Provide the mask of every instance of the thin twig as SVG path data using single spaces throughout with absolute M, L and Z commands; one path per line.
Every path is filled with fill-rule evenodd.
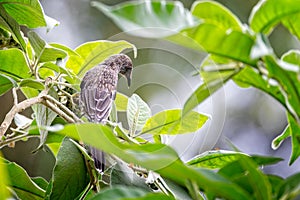
M 14 106 L 16 106 L 18 103 L 18 99 L 17 92 L 15 87 L 12 88 L 12 93 L 14 102 Z
M 0 147 L 4 147 L 2 146 L 7 145 L 13 142 L 16 142 L 25 138 L 36 137 L 38 136 L 34 135 L 31 135 L 31 136 L 27 134 L 23 134 L 25 135 L 21 135 L 11 138 L 9 138 L 3 141 L 0 140 Z
M 45 100 L 39 103 L 41 103 L 52 110 L 53 111 L 63 118 L 66 122 L 71 123 L 75 123 L 75 122 L 70 116 L 66 114 L 53 104 L 49 101 L 47 99 L 43 98 Z
M 60 102 L 56 100 L 56 99 L 49 95 L 46 95 L 44 98 L 50 102 L 58 106 L 63 112 L 72 117 L 75 122 L 83 122 L 80 118 L 76 117 L 78 116 L 74 114 L 76 113 L 74 113 Z

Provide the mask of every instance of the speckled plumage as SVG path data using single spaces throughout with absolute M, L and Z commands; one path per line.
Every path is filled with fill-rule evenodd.
M 110 57 L 103 62 L 86 72 L 84 76 L 80 85 L 81 90 L 80 95 L 80 99 L 84 112 L 90 122 L 101 123 L 105 124 L 109 116 L 111 109 L 112 103 L 115 99 L 116 95 L 116 91 L 118 79 L 118 73 L 126 77 L 128 81 L 128 85 L 130 85 L 131 74 L 132 68 L 132 63 L 131 59 L 127 56 L 123 54 L 118 54 Z M 102 152 L 94 148 L 90 148 L 90 152 L 95 161 L 96 167 L 102 171 L 104 171 L 104 156 Z
M 80 87 L 81 89 L 80 98 L 86 115 L 91 122 L 105 123 L 107 119 L 110 112 L 112 102 L 115 98 L 116 94 L 116 90 L 118 79 L 118 75 L 119 73 L 130 78 L 131 74 L 132 67 L 132 63 L 129 57 L 123 54 L 119 54 L 110 57 L 102 63 L 89 70 L 85 75 L 82 80 Z

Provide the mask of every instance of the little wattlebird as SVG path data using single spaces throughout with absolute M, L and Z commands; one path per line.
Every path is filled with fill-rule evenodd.
M 106 124 L 111 110 L 112 104 L 116 97 L 117 90 L 116 90 L 118 79 L 119 74 L 123 75 L 127 79 L 128 87 L 129 87 L 131 83 L 132 69 L 132 62 L 130 58 L 126 55 L 122 54 L 118 54 L 110 57 L 103 62 L 94 67 L 88 71 L 87 71 L 82 80 L 80 86 L 81 90 L 80 95 L 80 100 L 83 107 L 84 112 L 86 116 L 90 122 Z M 89 147 L 90 154 L 94 160 L 96 168 L 102 172 L 104 171 L 105 167 L 105 157 L 103 152 L 93 147 Z

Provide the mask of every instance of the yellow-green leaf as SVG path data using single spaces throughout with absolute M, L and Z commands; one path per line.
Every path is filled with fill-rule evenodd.
M 163 134 L 167 134 L 171 135 L 189 133 L 194 132 L 201 128 L 208 119 L 208 117 L 204 115 L 194 111 L 192 111 L 182 117 L 182 110 L 180 109 L 176 109 L 172 110 L 166 110 L 158 113 L 152 117 L 147 120 L 145 125 L 142 130 L 142 133 L 149 133 L 155 135 Z

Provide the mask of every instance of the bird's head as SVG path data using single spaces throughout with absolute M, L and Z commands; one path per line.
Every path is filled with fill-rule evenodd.
M 112 56 L 108 59 L 106 60 L 106 64 L 108 60 L 109 61 L 111 65 L 112 63 L 119 68 L 119 73 L 127 79 L 128 87 L 129 87 L 131 83 L 132 71 L 132 63 L 131 58 L 124 54 L 117 54 Z

